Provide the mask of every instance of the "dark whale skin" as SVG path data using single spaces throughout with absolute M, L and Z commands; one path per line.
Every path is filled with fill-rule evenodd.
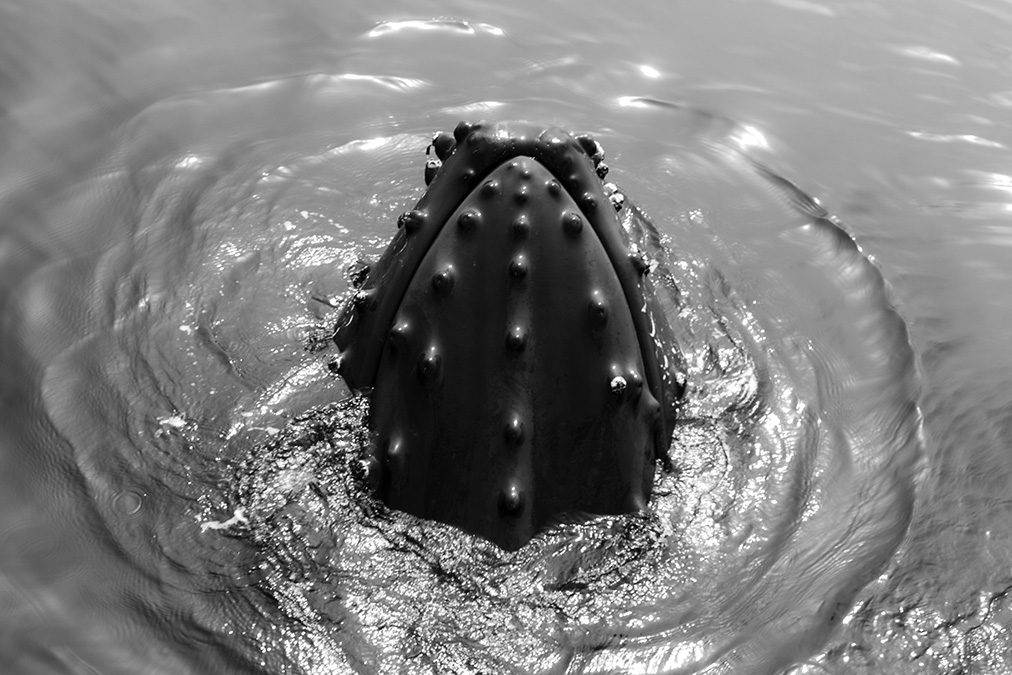
M 678 349 L 647 276 L 648 264 L 631 248 L 597 172 L 592 139 L 522 123 L 463 124 L 433 141 L 444 163 L 427 166 L 428 189 L 413 210 L 401 216 L 394 239 L 339 318 L 334 338 L 341 354 L 337 371 L 353 390 L 371 390 L 369 425 L 375 440 L 368 472 L 378 497 L 389 506 L 417 516 L 452 524 L 509 550 L 519 549 L 549 523 L 579 514 L 622 514 L 647 508 L 656 460 L 665 462 L 681 391 L 676 371 Z

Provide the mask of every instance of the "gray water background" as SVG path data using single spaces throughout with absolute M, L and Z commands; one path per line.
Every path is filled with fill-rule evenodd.
M 1009 109 L 1012 105 L 1012 6 L 1004 2 L 779 2 L 481 5 L 258 3 L 22 3 L 0 7 L 0 281 L 4 300 L 0 505 L 0 670 L 16 673 L 485 671 L 514 664 L 520 672 L 1010 672 L 1009 357 Z M 297 415 L 345 394 L 301 340 L 329 316 L 310 295 L 341 296 L 344 263 L 382 249 L 396 215 L 418 198 L 425 137 L 462 117 L 528 118 L 598 135 L 620 182 L 666 238 L 665 262 L 689 299 L 679 306 L 697 379 L 680 459 L 690 480 L 673 484 L 660 505 L 703 504 L 671 532 L 621 535 L 617 551 L 685 552 L 649 569 L 677 570 L 649 587 L 645 563 L 625 561 L 618 583 L 603 573 L 584 582 L 606 601 L 585 611 L 578 591 L 528 591 L 551 557 L 518 561 L 493 557 L 481 570 L 448 556 L 461 543 L 442 531 L 410 555 L 526 597 L 469 606 L 402 558 L 374 554 L 378 567 L 336 592 L 310 589 L 313 575 L 336 574 L 335 549 L 367 568 L 372 538 L 334 545 L 334 520 L 315 532 L 323 559 L 306 556 L 305 537 L 269 537 L 273 492 L 305 495 L 307 461 L 283 476 L 248 457 Z M 376 599 L 382 568 L 409 578 L 433 606 L 459 609 L 462 620 L 416 616 L 416 630 L 383 636 L 362 605 L 403 621 L 406 601 Z M 889 285 L 883 288 L 818 213 L 790 191 L 764 190 L 736 151 L 796 184 L 837 217 Z M 791 540 L 766 559 L 777 574 L 735 579 L 727 593 L 701 590 L 701 577 L 731 568 L 782 534 Z M 835 435 L 870 446 L 838 497 L 827 497 L 842 467 L 824 459 Z M 783 529 L 779 508 L 792 500 L 840 515 L 838 525 L 804 513 Z M 850 490 L 895 469 L 899 477 L 880 502 Z M 796 483 L 782 481 L 800 451 L 797 439 L 815 439 Z M 734 438 L 753 438 L 766 467 L 740 460 Z M 219 536 L 243 504 L 250 532 Z M 732 318 L 717 337 L 700 337 L 714 312 Z M 908 438 L 919 417 L 907 404 L 913 392 L 923 417 L 923 443 Z M 811 354 L 811 382 L 792 358 Z M 665 592 L 673 601 L 634 614 Z M 637 638 L 631 626 L 644 617 L 655 619 Z M 730 449 L 729 469 L 707 464 Z M 770 410 L 780 413 L 783 428 L 769 430 Z M 607 527 L 586 536 L 610 545 Z M 781 456 L 761 451 L 786 440 Z M 805 557 L 823 544 L 837 553 Z M 322 596 L 350 599 L 333 609 Z M 906 321 L 898 334 L 890 306 Z M 908 333 L 914 358 L 901 354 Z

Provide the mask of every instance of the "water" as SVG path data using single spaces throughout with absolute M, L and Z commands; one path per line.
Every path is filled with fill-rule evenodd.
M 219 3 L 142 4 L 41 2 L 0 8 L 0 287 L 3 301 L 0 458 L 0 673 L 581 672 L 1010 673 L 1010 437 L 1008 249 L 1012 7 L 1002 2 L 770 2 L 526 6 Z M 347 268 L 383 250 L 397 216 L 421 195 L 424 144 L 462 118 L 532 119 L 596 134 L 630 203 L 625 220 L 650 250 L 689 365 L 689 395 L 673 454 L 678 471 L 658 476 L 652 515 L 561 526 L 513 556 L 447 528 L 386 511 L 363 496 L 356 471 L 363 407 L 327 372 L 328 351 L 309 350 L 335 315 L 323 300 L 347 296 Z

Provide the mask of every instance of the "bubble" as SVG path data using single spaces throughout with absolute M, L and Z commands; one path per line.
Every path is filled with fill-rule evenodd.
M 119 511 L 127 515 L 135 515 L 142 509 L 144 500 L 143 494 L 136 490 L 128 489 L 117 493 L 113 499 L 113 505 Z

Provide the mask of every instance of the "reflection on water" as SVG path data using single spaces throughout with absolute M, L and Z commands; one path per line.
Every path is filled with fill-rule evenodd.
M 12 77 L 0 131 L 0 253 L 3 300 L 0 533 L 1 656 L 14 672 L 782 672 L 924 672 L 1003 672 L 1008 652 L 1007 485 L 1001 439 L 1008 426 L 1004 364 L 966 322 L 994 336 L 1008 326 L 1009 302 L 980 291 L 1009 277 L 986 247 L 998 236 L 1003 172 L 975 154 L 954 170 L 927 155 L 919 172 L 887 159 L 857 182 L 852 173 L 889 114 L 800 91 L 828 86 L 799 61 L 791 79 L 757 64 L 740 76 L 724 69 L 740 53 L 774 60 L 777 50 L 739 28 L 756 6 L 743 3 L 709 71 L 684 45 L 704 37 L 717 16 L 701 4 L 654 12 L 684 39 L 675 45 L 606 8 L 534 29 L 525 17 L 489 8 L 465 21 L 423 21 L 446 8 L 363 16 L 306 4 L 283 14 L 267 7 L 242 13 L 147 8 L 151 18 L 69 7 L 83 28 L 61 49 L 83 62 L 61 76 L 23 36 L 8 45 L 24 74 Z M 324 337 L 349 286 L 346 271 L 383 250 L 398 215 L 421 195 L 423 151 L 433 131 L 452 127 L 460 116 L 535 119 L 597 134 L 628 200 L 622 218 L 656 263 L 653 274 L 689 365 L 689 390 L 672 452 L 677 471 L 657 474 L 651 513 L 557 526 L 513 555 L 442 525 L 391 512 L 367 496 L 359 470 L 367 405 L 330 374 Z M 1007 127 L 940 117 L 888 128 L 911 149 L 967 146 L 966 152 L 1000 152 L 1009 146 Z M 878 50 L 932 78 L 977 63 L 975 54 L 916 35 L 894 36 L 887 20 Z M 834 24 L 843 31 L 886 8 L 771 2 L 759 14 L 772 34 Z M 788 179 L 804 175 L 840 205 L 878 266 L 826 210 Z M 25 34 L 59 38 L 69 24 L 40 10 L 4 10 Z M 839 167 L 813 158 L 833 132 L 856 139 L 833 144 Z M 805 109 L 821 109 L 818 134 L 806 134 Z M 137 27 L 129 47 L 98 46 Z M 964 218 L 959 232 L 939 212 Z M 959 562 L 959 545 L 980 559 Z M 869 68 L 847 55 L 851 73 Z M 831 42 L 822 58 L 837 67 Z

